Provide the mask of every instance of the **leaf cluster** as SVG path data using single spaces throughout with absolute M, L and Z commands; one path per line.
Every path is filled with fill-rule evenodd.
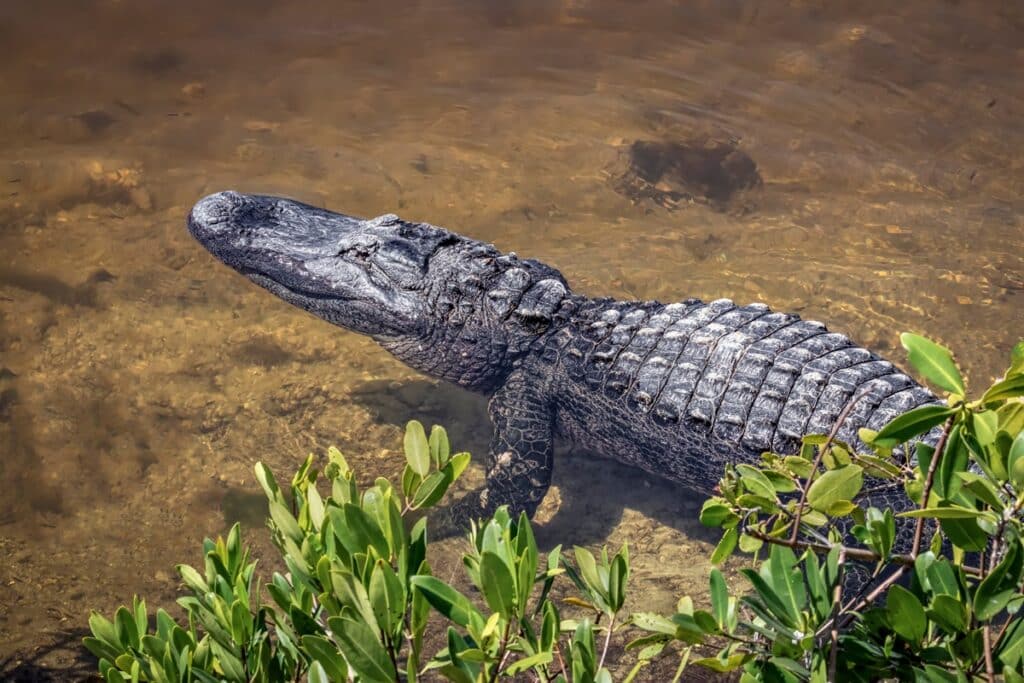
M 801 681 L 898 679 L 927 681 L 1024 680 L 1024 623 L 1019 614 L 1024 598 L 1024 519 L 1024 402 L 1024 341 L 1014 348 L 1007 373 L 975 400 L 968 400 L 963 378 L 948 349 L 914 334 L 901 337 L 911 363 L 924 378 L 947 393 L 946 402 L 924 405 L 895 418 L 879 431 L 860 430 L 858 445 L 843 443 L 833 434 L 807 436 L 797 454 L 765 453 L 758 465 L 738 464 L 727 469 L 718 495 L 704 502 L 701 522 L 724 531 L 711 559 L 719 564 L 738 548 L 753 555 L 753 567 L 742 571 L 752 591 L 739 597 L 740 617 L 731 631 L 705 617 L 697 618 L 701 639 L 684 630 L 672 635 L 682 646 L 725 635 L 729 640 L 718 657 L 719 669 L 744 670 L 743 680 Z M 712 574 L 712 596 L 721 611 L 726 604 L 719 575 Z

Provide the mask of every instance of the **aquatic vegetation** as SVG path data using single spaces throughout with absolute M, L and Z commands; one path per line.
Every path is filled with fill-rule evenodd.
M 759 466 L 735 465 L 724 472 L 719 494 L 705 502 L 700 520 L 724 531 L 712 559 L 720 564 L 738 548 L 745 552 L 747 592 L 732 594 L 721 571 L 710 573 L 710 610 L 698 608 L 684 596 L 671 616 L 642 611 L 623 616 L 630 569 L 629 551 L 552 550 L 542 557 L 525 513 L 516 518 L 505 508 L 471 526 L 462 565 L 480 596 L 475 601 L 432 573 L 427 558 L 427 519 L 419 514 L 437 505 L 469 463 L 468 453 L 452 454 L 445 430 L 408 423 L 405 438 L 405 466 L 399 487 L 380 477 L 362 491 L 341 452 L 331 448 L 321 473 L 309 456 L 284 492 L 262 463 L 254 471 L 268 501 L 269 525 L 287 570 L 260 586 L 237 523 L 224 538 L 205 541 L 203 571 L 184 565 L 177 567 L 189 594 L 178 601 L 189 617 L 185 626 L 160 609 L 152 621 L 143 600 L 119 608 L 111 620 L 93 612 L 86 647 L 98 657 L 100 674 L 108 681 L 140 680 L 257 681 L 412 681 L 440 676 L 459 683 L 521 677 L 540 681 L 611 682 L 614 669 L 627 681 L 641 680 L 653 661 L 674 655 L 675 681 L 692 665 L 721 672 L 742 671 L 740 681 L 912 680 L 919 681 L 1024 680 L 1024 541 L 1024 341 L 1015 346 L 1006 375 L 973 401 L 948 350 L 917 335 L 903 335 L 910 362 L 925 379 L 948 394 L 945 405 L 919 406 L 875 432 L 861 430 L 860 439 L 874 451 L 866 455 L 828 435 L 805 437 L 800 454 L 765 454 Z M 906 513 L 859 507 L 857 500 L 865 485 L 899 486 L 915 505 Z M 609 660 L 610 643 L 628 636 L 629 662 Z M 430 656 L 424 642 L 442 629 L 446 646 Z M 573 591 L 567 597 L 553 598 L 556 581 Z

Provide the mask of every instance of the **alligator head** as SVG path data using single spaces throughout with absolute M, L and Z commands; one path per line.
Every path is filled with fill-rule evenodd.
M 187 219 L 191 234 L 217 258 L 279 297 L 331 323 L 370 336 L 409 365 L 427 373 L 478 391 L 493 388 L 511 369 L 511 364 L 538 337 L 546 332 L 555 316 L 572 299 L 560 273 L 535 261 L 504 255 L 488 245 L 428 224 L 405 221 L 391 214 L 364 220 L 277 197 L 248 195 L 227 191 L 207 196 L 197 203 Z

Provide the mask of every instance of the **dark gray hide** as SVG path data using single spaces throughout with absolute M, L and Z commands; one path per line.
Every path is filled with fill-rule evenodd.
M 839 430 L 839 437 L 863 449 L 856 435 L 859 427 L 878 429 L 901 412 L 937 399 L 889 363 L 819 323 L 772 311 L 762 303 L 739 306 L 730 301 L 625 302 L 574 295 L 557 270 L 427 224 L 403 221 L 392 214 L 365 221 L 280 198 L 223 192 L 202 199 L 187 220 L 192 234 L 218 258 L 283 299 L 337 325 L 369 335 L 404 362 L 425 373 L 488 394 L 495 433 L 490 452 L 486 489 L 456 504 L 460 515 L 486 515 L 503 503 L 532 515 L 551 481 L 553 436 L 558 432 L 588 450 L 613 457 L 706 494 L 716 485 L 727 462 L 756 462 L 764 450 L 795 452 L 802 434 L 828 432 L 850 401 L 857 402 Z M 905 506 L 902 490 L 881 487 L 871 484 L 871 505 Z

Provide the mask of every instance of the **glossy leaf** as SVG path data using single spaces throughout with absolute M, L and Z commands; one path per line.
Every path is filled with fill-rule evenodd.
M 1013 485 L 1019 488 L 1024 488 L 1024 430 L 1017 435 L 1011 445 L 1007 459 L 1007 467 L 1009 478 Z
M 484 626 L 484 618 L 466 597 L 444 582 L 432 576 L 417 575 L 410 579 L 410 583 L 423 594 L 429 603 L 443 615 L 453 622 L 465 628 L 473 626 L 479 629 Z
M 922 517 L 927 518 L 950 519 L 976 519 L 986 514 L 984 511 L 950 504 L 946 506 L 925 508 L 898 513 L 898 516 L 915 518 Z
M 749 465 L 743 464 L 739 464 L 735 466 L 738 474 L 739 474 L 744 485 L 750 493 L 771 500 L 775 498 L 775 490 L 769 479 L 758 469 Z
M 332 617 L 327 621 L 333 635 L 351 668 L 365 681 L 376 683 L 391 683 L 396 680 L 397 673 L 389 655 L 370 627 L 360 621 L 344 617 Z
M 863 483 L 863 470 L 859 465 L 851 464 L 844 467 L 826 472 L 813 482 L 807 494 L 807 501 L 813 509 L 824 512 L 828 510 L 839 501 L 850 501 L 859 493 Z
M 952 596 L 944 594 L 940 594 L 935 596 L 926 613 L 928 617 L 938 624 L 950 634 L 959 634 L 967 629 L 967 617 L 964 604 Z
M 413 498 L 412 505 L 413 509 L 420 509 L 433 506 L 442 498 L 452 482 L 452 477 L 448 467 L 444 470 L 432 472 L 426 476 L 418 488 Z
M 430 455 L 435 467 L 439 469 L 443 467 L 448 461 L 450 457 L 450 446 L 446 430 L 442 427 L 438 425 L 432 426 L 429 438 L 429 445 Z
M 429 444 L 422 424 L 415 420 L 407 422 L 404 440 L 404 449 L 407 462 L 414 472 L 422 477 L 426 477 L 431 470 L 431 457 Z
M 739 531 L 737 527 L 733 527 L 726 530 L 723 535 L 712 554 L 710 560 L 712 564 L 720 564 L 724 561 L 731 555 L 737 544 L 739 536 Z
M 729 614 L 729 595 L 725 580 L 721 572 L 716 568 L 712 568 L 710 575 L 710 590 L 712 607 L 715 619 L 718 625 L 723 631 L 728 630 L 727 626 Z
M 887 595 L 886 604 L 890 617 L 890 622 L 894 630 L 905 639 L 912 643 L 918 643 L 924 636 L 927 625 L 927 618 L 923 607 L 915 595 L 900 585 L 896 584 L 890 588 Z
M 501 614 L 504 619 L 511 619 L 516 611 L 517 603 L 515 581 L 511 569 L 500 556 L 490 551 L 484 551 L 481 556 L 479 571 L 482 591 L 485 599 L 491 610 Z
M 974 598 L 974 609 L 977 618 L 982 621 L 986 621 L 994 617 L 1005 609 L 1010 600 L 1017 594 L 1022 572 L 1022 566 L 1024 559 L 1020 550 L 1020 543 L 1013 543 L 1009 547 L 1005 556 L 999 563 L 978 586 Z
M 348 677 L 347 665 L 341 653 L 334 644 L 321 636 L 311 635 L 301 636 L 301 641 L 303 648 L 315 662 L 319 664 L 330 681 L 345 681 Z
M 928 431 L 943 422 L 957 410 L 944 405 L 928 404 L 919 407 L 902 414 L 887 423 L 871 440 L 874 445 L 884 447 L 894 447 Z
M 940 520 L 940 526 L 942 531 L 954 545 L 969 552 L 975 552 L 983 550 L 986 546 L 989 538 L 981 529 L 975 519 L 963 518 L 946 518 Z
M 515 676 L 534 667 L 541 666 L 551 663 L 555 657 L 551 651 L 542 651 L 527 657 L 525 657 L 514 662 L 505 669 L 504 673 L 510 676 Z
M 982 402 L 986 404 L 991 404 L 1022 396 L 1024 396 L 1024 374 L 1019 374 L 1008 378 L 995 384 L 986 391 L 982 398 Z
M 922 336 L 910 333 L 903 333 L 900 337 L 902 345 L 908 351 L 908 360 L 925 379 L 948 392 L 962 396 L 966 393 L 962 377 L 948 349 Z

